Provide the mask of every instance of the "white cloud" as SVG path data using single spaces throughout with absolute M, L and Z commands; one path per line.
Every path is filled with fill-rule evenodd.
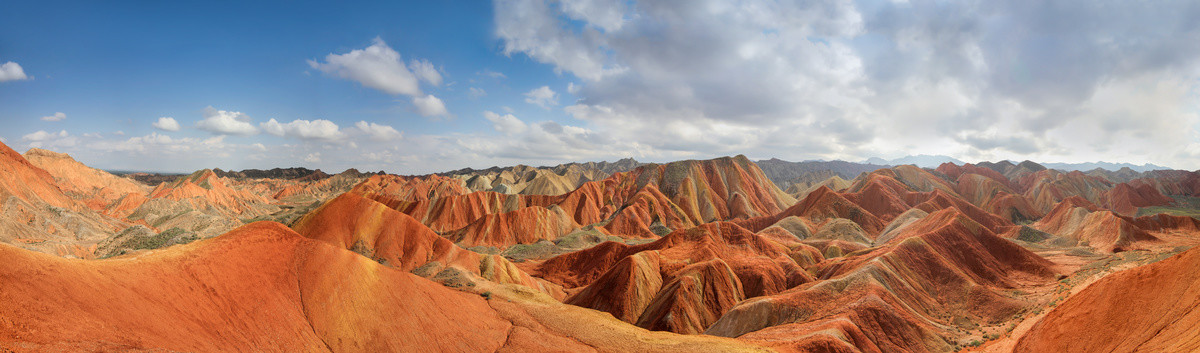
M 79 141 L 77 137 L 70 135 L 66 130 L 61 130 L 57 133 L 40 130 L 35 132 L 22 136 L 22 141 L 26 142 L 29 147 L 40 148 L 62 148 L 75 146 Z
M 312 163 L 317 163 L 321 161 L 321 153 L 317 152 L 315 152 L 307 155 L 304 159 L 305 162 Z
M 40 119 L 43 121 L 47 121 L 52 122 L 61 121 L 65 119 L 66 119 L 66 115 L 64 113 L 60 112 L 56 112 L 54 115 L 41 117 Z
M 420 115 L 428 117 L 435 116 L 447 116 L 448 112 L 443 102 L 438 98 L 432 95 L 428 95 L 423 97 L 418 96 L 412 98 L 412 103 Z
M 365 121 L 360 121 L 355 124 L 356 128 L 371 139 L 377 141 L 390 141 L 400 139 L 404 136 L 392 127 L 391 126 L 374 123 L 369 123 Z
M 263 152 L 267 151 L 267 147 L 261 143 L 255 143 L 250 146 L 254 148 L 254 149 L 258 151 Z
M 69 134 L 67 131 L 63 130 L 57 133 L 53 133 L 40 130 L 33 133 L 27 134 L 22 137 L 22 141 L 45 141 L 57 138 L 69 137 Z
M 561 2 L 562 9 L 570 17 L 584 22 L 595 28 L 608 32 L 619 31 L 626 22 L 625 14 L 628 10 L 626 7 L 627 3 L 619 1 L 575 0 L 566 0 Z
M 486 69 L 483 70 L 477 73 L 477 75 L 485 76 L 498 79 L 506 78 L 506 75 L 500 72 L 493 71 Z
M 304 140 L 323 140 L 328 141 L 337 140 L 343 137 L 344 135 L 336 124 L 328 120 L 319 119 L 315 120 L 302 120 L 298 119 L 285 124 L 273 119 L 259 125 L 263 131 L 272 135 L 298 138 Z
M 485 118 L 493 122 L 493 128 L 503 133 L 503 137 L 476 135 L 459 136 L 453 139 L 454 147 L 438 147 L 439 150 L 455 149 L 454 155 L 469 156 L 468 163 L 481 166 L 487 163 L 500 164 L 507 160 L 509 164 L 536 161 L 547 163 L 607 159 L 616 156 L 641 155 L 639 150 L 641 146 L 637 142 L 627 144 L 619 143 L 601 133 L 586 128 L 569 125 L 563 125 L 553 121 L 545 121 L 538 123 L 526 123 L 511 115 L 501 115 L 490 112 L 484 112 Z
M 554 6 L 543 0 L 496 1 L 495 17 L 496 33 L 504 42 L 504 54 L 523 53 L 540 62 L 554 64 L 556 72 L 568 71 L 579 77 L 589 80 L 599 80 L 606 76 L 622 72 L 626 69 L 615 64 L 607 56 L 603 37 L 596 31 L 587 29 L 580 31 L 580 35 L 572 35 L 565 17 L 561 17 L 563 8 Z M 681 5 L 691 7 L 691 4 Z
M 210 106 L 204 109 L 203 118 L 196 126 L 200 129 L 216 134 L 247 135 L 252 135 L 256 134 L 260 131 L 250 123 L 251 118 L 241 112 L 234 112 L 215 109 L 214 107 Z
M 88 144 L 88 149 L 107 152 L 135 152 L 141 154 L 164 154 L 168 155 L 185 154 L 200 152 L 224 152 L 232 147 L 224 142 L 225 135 L 219 135 L 204 139 L 190 138 L 173 138 L 167 135 L 154 132 L 148 135 L 133 137 L 123 140 L 100 140 Z
M 848 1 L 783 2 L 698 0 L 686 3 L 643 1 L 630 2 L 506 0 L 495 2 L 495 31 L 508 55 L 523 55 L 576 78 L 565 89 L 579 100 L 563 109 L 600 136 L 612 136 L 622 144 L 639 143 L 655 156 L 683 153 L 692 158 L 736 153 L 799 160 L 812 158 L 857 160 L 874 155 L 949 154 L 979 160 L 1001 158 L 1058 161 L 1105 159 L 1198 168 L 1200 159 L 1164 152 L 1199 143 L 1200 61 L 1200 27 L 1184 25 L 1196 17 L 1196 9 L 1161 3 L 1129 2 L 1115 4 L 1083 3 L 1061 6 L 1039 2 L 929 2 L 860 4 Z
M 486 91 L 480 88 L 474 87 L 469 87 L 469 89 L 468 94 L 470 98 L 475 99 L 483 97 L 487 95 Z
M 484 111 L 484 117 L 493 123 L 493 128 L 498 131 L 507 135 L 512 135 L 524 133 L 528 127 L 525 123 L 511 114 L 507 114 L 502 116 L 490 111 Z
M 543 86 L 524 93 L 525 98 L 525 102 L 537 105 L 545 109 L 549 109 L 550 107 L 558 104 L 558 94 L 547 86 Z
M 180 125 L 176 120 L 171 117 L 160 117 L 156 122 L 152 123 L 153 127 L 164 131 L 175 132 L 180 130 Z
M 435 86 L 439 86 L 443 83 L 443 78 L 437 69 L 427 60 L 411 60 L 409 66 L 415 75 L 420 79 Z
M 31 79 L 26 74 L 21 66 L 14 62 L 10 61 L 0 65 L 0 82 L 11 81 L 24 80 Z
M 418 84 L 418 79 L 404 64 L 399 53 L 392 49 L 381 39 L 377 37 L 373 41 L 372 45 L 364 49 L 356 49 L 344 54 L 330 54 L 326 56 L 324 64 L 310 59 L 307 63 L 313 68 L 333 76 L 358 82 L 364 86 L 382 91 L 389 94 L 418 95 L 422 94 Z

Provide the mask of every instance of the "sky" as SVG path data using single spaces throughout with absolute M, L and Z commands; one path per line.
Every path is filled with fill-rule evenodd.
M 301 166 L 335 172 L 348 168 L 409 174 L 521 164 L 539 165 L 627 158 L 656 162 L 743 154 L 753 159 L 813 160 L 891 158 L 920 154 L 945 155 L 966 161 L 1121 162 L 1200 170 L 1200 3 L 1192 1 L 692 1 L 508 0 L 491 2 L 450 0 L 401 2 L 72 2 L 44 1 L 8 3 L 0 14 L 0 141 L 19 151 L 37 147 L 68 153 L 87 165 L 110 170 L 185 172 L 206 168 L 239 169 Z

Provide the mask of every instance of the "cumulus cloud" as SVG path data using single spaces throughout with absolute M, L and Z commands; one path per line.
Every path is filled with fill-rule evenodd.
M 313 60 L 308 61 L 309 66 L 326 74 L 340 78 L 358 82 L 364 86 L 395 95 L 421 95 L 418 83 L 418 78 L 405 65 L 399 53 L 391 48 L 381 39 L 377 37 L 373 41 L 372 45 L 364 49 L 356 49 L 344 54 L 327 54 L 324 63 Z M 437 78 L 439 84 L 441 79 L 439 74 Z
M 558 104 L 558 94 L 547 86 L 543 86 L 524 93 L 525 98 L 525 102 L 539 106 L 545 109 L 547 109 Z
M 22 141 L 27 143 L 28 147 L 37 148 L 59 148 L 72 147 L 78 144 L 79 139 L 71 135 L 65 130 L 60 130 L 58 133 L 39 130 L 38 131 L 22 136 Z
M 365 121 L 360 121 L 355 124 L 355 126 L 359 131 L 367 136 L 372 140 L 379 141 L 390 141 L 400 139 L 404 136 L 392 127 L 387 125 L 378 124 L 373 122 L 369 123 Z
M 153 127 L 160 130 L 172 132 L 180 131 L 180 125 L 176 120 L 171 117 L 160 117 L 156 122 L 152 123 Z
M 195 125 L 200 129 L 216 134 L 241 135 L 253 135 L 259 132 L 258 128 L 250 123 L 250 117 L 240 112 L 235 112 L 220 110 L 210 106 L 203 110 L 203 119 Z
M 420 115 L 428 117 L 441 116 L 448 116 L 448 112 L 442 100 L 432 95 L 412 97 L 412 103 Z
M 69 137 L 69 133 L 63 129 L 57 133 L 53 133 L 40 130 L 38 131 L 24 135 L 22 138 L 23 141 L 45 141 L 57 138 Z
M 1141 151 L 1173 151 L 1194 142 L 1200 124 L 1194 107 L 1200 106 L 1200 45 L 1200 26 L 1191 25 L 1200 15 L 1200 7 L 1174 3 L 1064 4 L 1033 1 L 989 2 L 885 2 L 868 5 L 847 1 L 777 2 L 773 1 L 611 2 L 580 0 L 501 0 L 494 2 L 495 30 L 507 55 L 523 55 L 577 78 L 566 90 L 579 100 L 563 109 L 572 117 L 586 122 L 590 131 L 641 145 L 662 156 L 676 152 L 699 156 L 744 153 L 761 157 L 851 159 L 893 154 L 950 154 L 981 159 L 1002 158 L 1052 160 L 1109 159 L 1200 167 L 1200 163 L 1169 153 L 1137 153 Z M 528 102 L 546 107 L 550 101 L 540 100 L 530 92 Z
M 259 125 L 263 131 L 272 135 L 284 137 L 291 137 L 306 140 L 319 140 L 330 141 L 342 138 L 344 135 L 340 130 L 339 126 L 328 120 L 321 119 L 313 120 L 304 120 L 298 119 L 288 123 L 281 123 L 272 118 L 268 121 Z
M 439 71 L 427 60 L 412 60 L 409 65 L 415 75 L 420 79 L 435 86 L 441 86 L 443 79 Z
M 0 66 L 0 82 L 10 81 L 25 80 L 30 79 L 19 64 L 11 61 L 8 61 Z
M 148 135 L 131 137 L 124 140 L 98 140 L 87 144 L 88 149 L 107 152 L 132 152 L 141 155 L 150 154 L 161 155 L 173 155 L 203 152 L 226 152 L 232 147 L 224 142 L 225 134 L 202 139 L 194 138 L 173 138 L 168 135 L 153 132 Z
M 637 155 L 640 145 L 636 143 L 626 144 L 615 144 L 612 139 L 598 132 L 582 127 L 570 125 L 563 125 L 553 121 L 545 121 L 537 123 L 527 123 L 510 114 L 502 115 L 490 112 L 484 112 L 485 118 L 493 122 L 493 128 L 506 136 L 500 139 L 486 136 L 461 136 L 455 139 L 454 144 L 466 155 L 492 160 L 557 162 L 604 159 L 614 154 L 623 155 Z
M 526 124 L 511 114 L 502 115 L 489 111 L 484 111 L 484 117 L 493 123 L 493 128 L 497 131 L 509 135 L 519 134 L 525 132 L 528 128 Z
M 523 53 L 539 61 L 554 64 L 556 72 L 568 71 L 579 77 L 591 80 L 598 80 L 608 75 L 621 72 L 625 70 L 608 58 L 601 33 L 595 31 L 588 20 L 595 17 L 589 16 L 580 16 L 574 7 L 554 7 L 547 1 L 538 0 L 528 1 L 497 1 L 495 12 L 496 33 L 504 42 L 504 54 Z M 566 22 L 563 10 L 571 12 L 575 19 L 590 25 L 581 32 L 572 32 Z
M 65 119 L 66 119 L 66 115 L 64 113 L 60 112 L 56 112 L 54 115 L 46 116 L 39 118 L 43 121 L 47 121 L 52 122 L 61 121 Z

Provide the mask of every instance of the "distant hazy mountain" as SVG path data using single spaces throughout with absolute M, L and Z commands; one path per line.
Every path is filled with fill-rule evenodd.
M 1048 168 L 1066 171 L 1090 171 L 1098 168 L 1110 171 L 1118 171 L 1124 168 L 1128 168 L 1134 171 L 1143 172 L 1157 170 L 1169 170 L 1170 168 L 1147 163 L 1142 165 L 1137 165 L 1129 163 L 1092 162 L 1091 162 L 1089 163 L 1041 163 Z
M 867 164 L 842 161 L 838 160 L 832 161 L 814 161 L 792 162 L 773 158 L 768 160 L 760 160 L 755 162 L 769 179 L 782 189 L 787 189 L 790 184 L 798 180 L 804 180 L 817 174 L 827 177 L 823 172 L 831 172 L 845 179 L 850 180 L 862 173 L 888 167 L 887 165 L 867 163 Z
M 913 156 L 907 156 L 890 160 L 886 160 L 878 157 L 872 157 L 860 163 L 866 164 L 885 165 L 893 166 L 898 165 L 915 165 L 924 168 L 935 168 L 944 163 L 949 162 L 957 165 L 961 165 L 965 162 L 952 157 L 941 155 L 917 155 Z

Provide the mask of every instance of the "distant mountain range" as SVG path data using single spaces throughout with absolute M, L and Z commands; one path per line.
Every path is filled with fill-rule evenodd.
M 1170 170 L 1171 168 L 1148 163 L 1140 165 L 1129 163 L 1091 162 L 1083 163 L 1039 163 L 1047 168 L 1065 171 L 1090 171 L 1098 168 L 1110 171 L 1118 171 L 1123 168 L 1128 168 L 1134 171 L 1143 172 L 1157 170 Z M 960 165 L 966 163 L 956 158 L 943 155 L 916 155 L 887 160 L 877 157 L 867 159 L 859 163 L 864 164 L 885 165 L 890 166 L 911 164 L 924 168 L 935 168 L 944 163 L 948 162 Z
M 882 168 L 888 167 L 888 165 L 867 163 L 857 163 L 838 160 L 832 161 L 813 161 L 791 162 L 774 158 L 767 160 L 760 160 L 755 162 L 769 179 L 782 189 L 787 189 L 790 184 L 801 181 L 809 181 L 809 175 L 825 171 L 830 171 L 843 179 L 850 180 L 862 173 L 869 172 Z
M 919 167 L 933 169 L 947 162 L 962 166 L 966 162 L 952 157 L 941 155 L 915 155 L 888 160 L 878 157 L 874 157 L 858 162 L 813 160 L 800 162 L 792 162 L 773 158 L 756 162 L 770 180 L 782 189 L 787 189 L 791 184 L 799 182 L 812 182 L 814 178 L 821 179 L 829 177 L 831 173 L 849 181 L 862 173 L 899 165 L 915 165 Z M 1002 172 L 1006 169 L 1024 165 L 1025 170 L 1034 171 L 1048 168 L 1067 172 L 1072 171 L 1088 172 L 1115 181 L 1126 181 L 1139 177 L 1143 177 L 1145 172 L 1156 170 L 1168 170 L 1172 168 L 1149 164 L 1137 165 L 1129 163 L 1094 162 L 1088 163 L 1047 163 L 1041 164 L 1029 161 L 1019 163 L 1005 160 L 1000 162 L 981 162 L 975 164 Z
M 935 168 L 944 163 L 953 163 L 957 165 L 961 165 L 965 162 L 948 156 L 940 155 L 917 155 L 913 156 L 907 156 L 890 160 L 885 160 L 881 158 L 873 157 L 859 163 L 865 164 L 886 165 L 890 166 L 901 165 L 915 165 L 924 168 Z
M 1048 168 L 1069 171 L 1090 171 L 1098 168 L 1110 171 L 1118 171 L 1123 168 L 1127 168 L 1139 172 L 1144 172 L 1156 170 L 1170 170 L 1171 168 L 1148 163 L 1141 165 L 1137 165 L 1129 163 L 1089 162 L 1091 163 L 1041 163 Z

